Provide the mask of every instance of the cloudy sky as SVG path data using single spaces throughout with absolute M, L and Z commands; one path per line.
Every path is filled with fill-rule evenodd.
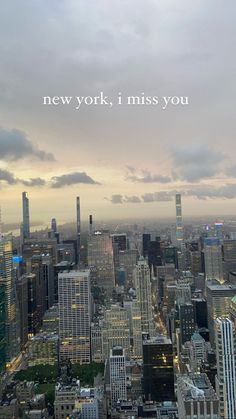
M 153 217 L 174 216 L 173 196 L 177 192 L 182 192 L 185 215 L 234 214 L 236 201 L 235 117 L 236 75 L 236 27 L 235 22 L 236 4 L 234 0 L 227 1 L 227 5 L 218 0 L 192 2 L 188 0 L 52 0 L 12 0 L 1 3 L 0 25 L 0 182 L 2 211 L 5 221 L 21 220 L 21 191 L 27 190 L 30 198 L 32 220 L 48 221 L 55 216 L 61 221 L 71 220 L 74 216 L 75 197 L 80 194 L 83 218 L 92 213 L 99 219 L 133 217 Z M 124 96 L 189 96 L 189 106 L 169 106 L 164 110 L 159 106 L 117 106 L 116 101 L 119 91 Z M 72 105 L 44 106 L 43 96 L 96 96 L 102 91 L 114 101 L 114 106 L 82 106 L 77 110 Z

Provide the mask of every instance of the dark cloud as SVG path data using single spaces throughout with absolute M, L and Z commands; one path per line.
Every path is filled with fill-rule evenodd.
M 42 186 L 46 185 L 46 181 L 44 179 L 37 177 L 39 178 L 32 178 L 28 180 L 21 180 L 21 183 L 25 185 L 26 186 L 33 187 L 38 186 Z
M 123 202 L 123 196 L 119 194 L 115 194 L 111 196 L 110 202 L 113 204 L 122 204 Z
M 0 181 L 3 181 L 10 185 L 16 184 L 18 181 L 11 172 L 7 171 L 9 170 L 0 169 Z
M 34 157 L 42 161 L 51 161 L 55 160 L 54 156 L 50 153 L 45 152 L 45 151 L 38 148 L 34 145 L 31 142 L 27 137 L 25 133 L 17 129 L 5 129 L 0 127 L 0 160 L 15 161 L 28 157 Z
M 225 157 L 223 153 L 212 150 L 208 146 L 204 145 L 191 145 L 184 148 L 177 148 L 172 152 L 173 168 L 173 177 L 176 179 L 185 180 L 189 182 L 196 182 L 202 179 L 206 178 L 210 178 L 216 175 L 220 170 L 220 164 L 224 161 Z
M 76 184 L 95 184 L 99 185 L 99 183 L 94 180 L 84 172 L 73 172 L 75 173 L 65 174 L 60 176 L 56 176 L 51 179 L 52 183 L 52 185 L 51 183 L 52 188 L 59 188 Z

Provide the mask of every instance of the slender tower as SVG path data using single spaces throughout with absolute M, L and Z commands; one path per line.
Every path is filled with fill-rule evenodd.
M 27 192 L 23 192 L 22 195 L 22 199 L 23 217 L 23 240 L 28 239 L 30 236 L 30 226 L 29 207 L 29 201 Z
M 89 215 L 89 235 L 91 236 L 92 235 L 93 225 L 93 220 L 92 215 Z
M 80 211 L 80 197 L 77 197 L 76 200 L 76 206 L 77 224 L 77 260 L 78 266 L 80 263 L 80 252 L 81 238 L 80 236 L 81 232 L 81 228 Z
M 176 194 L 175 200 L 176 206 L 176 239 L 177 243 L 179 246 L 180 248 L 182 241 L 183 243 L 183 236 L 182 217 L 182 211 L 181 198 L 181 194 Z

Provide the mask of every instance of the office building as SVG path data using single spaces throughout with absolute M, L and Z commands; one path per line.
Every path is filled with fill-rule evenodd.
M 221 284 L 212 282 L 208 282 L 206 288 L 206 295 L 208 318 L 208 326 L 211 344 L 214 346 L 214 321 L 219 317 L 229 317 L 230 307 L 231 302 L 232 298 L 236 295 L 236 286 L 228 284 Z
M 15 278 L 13 274 L 12 249 L 12 235 L 4 236 L 0 236 L 0 284 L 1 288 L 4 287 L 5 297 L 5 320 L 6 342 L 6 360 L 9 364 L 13 359 L 19 355 L 20 349 L 19 315 L 17 300 L 16 287 Z
M 111 398 L 111 406 L 115 406 L 118 401 L 122 401 L 127 400 L 126 377 L 125 352 L 123 348 L 118 346 L 113 348 L 110 352 L 109 363 L 110 378 Z
M 59 331 L 60 349 L 60 360 L 69 360 L 73 363 L 85 364 L 90 362 L 90 336 L 91 314 L 90 278 L 90 274 L 89 270 L 81 270 L 77 271 L 74 271 L 59 273 L 58 280 Z
M 194 313 L 193 305 L 190 303 L 185 303 L 187 304 L 183 304 L 179 305 L 179 314 L 180 334 L 180 342 L 182 346 L 185 342 L 190 341 L 193 334 L 195 330 Z
M 160 336 L 143 341 L 143 389 L 146 400 L 159 401 L 161 402 L 166 401 L 170 401 L 175 399 L 174 392 L 174 381 L 173 358 L 173 349 L 171 340 L 164 336 Z
M 104 291 L 109 299 L 112 295 L 112 291 L 115 285 L 115 278 L 114 265 L 113 252 L 112 239 L 108 231 L 99 231 L 90 236 L 88 242 L 88 265 L 91 271 L 91 278 L 93 282 Z
M 224 282 L 223 274 L 222 253 L 222 247 L 221 243 L 219 239 L 215 237 L 209 237 L 204 240 L 204 251 L 205 271 L 206 279 L 209 280 L 216 280 L 220 283 Z
M 113 304 L 105 311 L 104 316 L 104 320 L 102 326 L 102 351 L 104 360 L 108 358 L 111 350 L 114 346 L 121 346 L 125 351 L 126 356 L 130 358 L 130 334 L 128 314 L 126 308 L 121 307 L 119 304 Z
M 6 358 L 6 336 L 5 319 L 6 315 L 5 300 L 5 285 L 0 283 L 0 375 L 5 368 Z
M 29 206 L 29 200 L 27 192 L 23 192 L 22 195 L 22 200 L 23 218 L 23 226 L 22 224 L 23 232 L 23 241 L 30 238 L 30 225 Z
M 224 279 L 227 281 L 229 278 L 229 274 L 232 272 L 236 272 L 236 240 L 225 239 L 223 242 L 223 271 Z
M 19 307 L 19 315 L 20 333 L 20 337 L 21 349 L 23 349 L 27 342 L 28 338 L 28 280 L 27 275 L 21 275 L 16 281 L 16 286 L 17 296 Z
M 220 415 L 225 419 L 232 419 L 236 418 L 236 379 L 235 364 L 236 342 L 235 328 L 232 322 L 227 318 L 217 318 L 215 321 L 215 336 L 216 348 L 217 368 L 216 387 L 216 391 L 220 401 Z
M 206 374 L 202 373 L 202 374 L 187 374 L 179 376 L 177 380 L 178 417 L 182 419 L 219 419 L 219 399 Z
M 152 313 L 151 292 L 150 270 L 147 262 L 144 258 L 140 258 L 135 268 L 134 273 L 134 283 L 136 291 L 137 300 L 140 306 L 141 320 L 141 324 L 142 332 L 148 333 L 151 336 L 153 336 L 154 330 L 153 317 Z

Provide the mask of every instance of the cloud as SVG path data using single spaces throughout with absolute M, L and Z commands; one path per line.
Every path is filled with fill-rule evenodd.
M 75 173 L 66 174 L 59 176 L 52 177 L 51 181 L 52 181 L 51 187 L 54 188 L 59 188 L 76 184 L 95 184 L 99 185 L 100 183 L 94 180 L 84 172 L 73 172 Z
M 140 197 L 136 196 L 125 196 L 124 201 L 124 202 L 129 203 L 140 203 L 141 201 Z
M 177 148 L 172 152 L 173 168 L 173 178 L 183 180 L 190 182 L 196 182 L 202 179 L 206 178 L 210 178 L 216 175 L 220 170 L 220 164 L 224 161 L 225 157 L 223 153 L 212 150 L 208 146 L 204 145 L 191 145 L 184 148 Z
M 16 184 L 18 181 L 11 172 L 7 171 L 9 170 L 0 169 L 0 181 L 3 181 L 10 185 Z
M 147 202 L 162 202 L 171 201 L 176 192 L 177 191 L 160 191 L 162 192 L 149 193 L 145 193 L 142 197 L 143 202 L 149 203 Z
M 123 202 L 123 196 L 119 194 L 115 194 L 111 196 L 110 202 L 113 204 L 122 204 Z
M 188 188 L 181 189 L 168 191 L 163 191 L 150 193 L 146 193 L 141 196 L 124 196 L 120 194 L 113 195 L 109 201 L 114 204 L 137 203 L 167 202 L 172 201 L 176 193 L 180 193 L 184 197 L 192 197 L 200 200 L 227 199 L 236 199 L 236 183 L 233 184 L 226 184 L 219 187 L 214 187 L 211 185 L 204 185 L 196 186 Z
M 231 177 L 236 177 L 236 165 L 233 166 L 225 170 L 227 171 L 225 171 L 226 175 L 227 175 Z
M 0 126 L 0 159 L 8 161 L 16 161 L 28 157 L 34 157 L 42 161 L 53 161 L 55 160 L 54 156 L 50 153 L 45 152 L 45 151 L 38 148 L 34 145 L 31 142 L 27 137 L 25 133 L 17 129 L 5 129 Z
M 39 178 L 32 178 L 28 180 L 20 180 L 20 182 L 26 186 L 33 187 L 38 186 L 42 186 L 46 185 L 46 181 L 44 179 L 37 177 Z
M 130 181 L 136 183 L 168 183 L 172 181 L 171 177 L 166 175 L 155 174 L 151 174 L 147 169 L 145 170 L 141 170 L 141 175 L 135 167 L 129 165 L 125 165 L 128 171 L 128 173 L 125 179 L 125 180 Z

